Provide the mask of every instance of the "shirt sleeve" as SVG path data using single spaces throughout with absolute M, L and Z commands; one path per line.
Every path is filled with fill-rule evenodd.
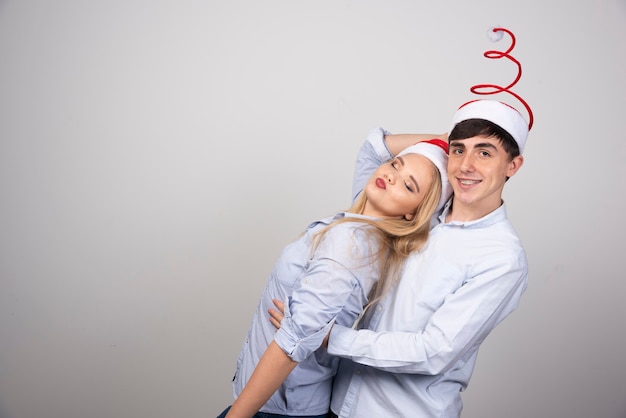
M 274 340 L 294 361 L 301 362 L 319 348 L 324 338 L 334 323 L 351 324 L 367 302 L 367 296 L 377 276 L 370 258 L 372 253 L 365 230 L 349 223 L 343 223 L 332 226 L 321 241 L 309 264 L 299 287 L 295 289 L 285 308 L 285 315 L 280 328 L 275 335 Z
M 463 357 L 467 352 L 476 347 L 485 339 L 492 329 L 517 307 L 520 297 L 526 286 L 527 272 L 525 258 L 518 258 L 509 263 L 503 263 L 469 280 L 455 292 L 447 297 L 442 305 L 432 314 L 423 330 L 419 332 L 357 330 L 337 325 L 333 327 L 329 341 L 328 350 L 330 354 L 341 356 L 361 364 L 396 373 L 409 373 L 433 375 L 447 371 Z
M 392 154 L 387 147 L 383 137 L 390 133 L 379 127 L 370 131 L 357 156 L 353 179 L 352 196 L 354 202 L 364 188 L 368 180 L 379 165 L 393 158 Z

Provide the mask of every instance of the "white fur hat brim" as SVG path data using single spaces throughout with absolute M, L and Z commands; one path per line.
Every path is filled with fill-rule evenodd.
M 514 108 L 502 102 L 493 100 L 476 100 L 467 103 L 460 107 L 455 114 L 452 121 L 452 126 L 449 132 L 451 132 L 458 123 L 470 119 L 482 119 L 487 120 L 497 125 L 509 133 L 517 143 L 520 150 L 520 154 L 523 153 L 529 131 L 528 124 L 519 112 Z
M 436 211 L 437 213 L 441 210 L 452 194 L 452 188 L 448 180 L 447 170 L 448 154 L 441 146 L 425 141 L 413 145 L 406 148 L 397 155 L 400 156 L 411 153 L 421 155 L 427 158 L 435 165 L 439 172 L 442 185 L 442 192 Z

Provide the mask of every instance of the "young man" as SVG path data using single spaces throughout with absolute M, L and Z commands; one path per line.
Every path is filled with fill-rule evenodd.
M 527 260 L 522 244 L 507 217 L 502 193 L 506 180 L 515 174 L 523 164 L 522 152 L 528 135 L 528 125 L 515 109 L 497 101 L 479 100 L 463 105 L 454 116 L 449 141 L 448 175 L 454 194 L 441 213 L 425 248 L 408 259 L 398 285 L 364 314 L 356 329 L 335 325 L 330 334 L 327 352 L 343 358 L 335 379 L 331 409 L 338 417 L 415 417 L 440 418 L 459 417 L 462 407 L 460 392 L 468 385 L 480 345 L 494 327 L 516 308 L 527 283 Z M 362 189 L 363 182 L 375 166 L 397 152 L 386 145 L 392 143 L 398 148 L 416 141 L 409 135 L 404 136 L 405 144 L 396 137 L 381 130 L 368 138 L 372 151 L 370 157 L 360 156 L 355 174 L 355 191 Z M 371 157 L 375 153 L 381 161 Z

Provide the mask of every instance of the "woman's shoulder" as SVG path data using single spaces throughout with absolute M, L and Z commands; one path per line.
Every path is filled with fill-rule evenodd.
M 372 222 L 376 222 L 374 218 L 356 214 L 348 213 L 344 213 L 340 220 L 336 218 L 329 226 L 328 230 L 329 234 L 332 230 L 333 233 L 339 236 L 343 235 L 352 236 L 356 234 L 362 235 L 363 234 L 367 234 L 374 226 Z
M 365 247 L 370 248 L 376 243 L 375 236 L 371 232 L 374 226 L 361 218 L 352 218 L 349 220 L 344 220 L 332 223 L 326 228 L 319 244 L 319 249 L 323 251 L 335 251 L 338 249 L 344 249 L 349 248 L 356 249 Z

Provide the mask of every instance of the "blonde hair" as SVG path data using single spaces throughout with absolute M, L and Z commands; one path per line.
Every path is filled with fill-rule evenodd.
M 316 235 L 312 247 L 314 252 L 324 234 L 333 226 L 343 222 L 362 222 L 374 227 L 367 229 L 367 234 L 378 243 L 378 251 L 374 253 L 369 262 L 378 264 L 379 274 L 379 279 L 373 287 L 368 296 L 369 301 L 365 309 L 382 298 L 389 289 L 396 283 L 399 278 L 404 260 L 412 253 L 418 251 L 423 248 L 427 241 L 430 228 L 430 223 L 439 202 L 442 190 L 441 176 L 435 165 L 431 163 L 433 174 L 433 183 L 427 192 L 424 198 L 416 208 L 410 220 L 404 218 L 398 219 L 385 219 L 375 220 L 347 217 L 339 219 L 330 224 Z M 366 195 L 363 191 L 351 208 L 345 212 L 362 214 L 367 201 Z

